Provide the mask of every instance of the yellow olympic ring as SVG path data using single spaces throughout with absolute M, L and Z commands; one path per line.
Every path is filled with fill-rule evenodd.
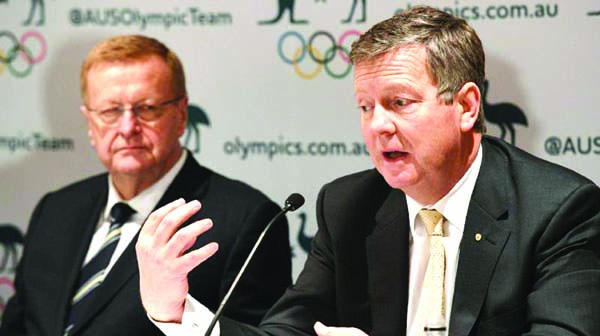
M 298 76 L 304 79 L 314 79 L 321 71 L 323 67 L 323 64 L 317 62 L 317 66 L 313 72 L 307 73 L 304 72 L 300 69 L 298 61 L 302 52 L 305 48 L 299 47 L 294 54 L 293 58 L 294 62 L 293 63 L 293 67 L 295 71 Z M 314 53 L 317 58 L 320 58 L 321 56 L 319 52 L 309 44 L 307 48 L 310 52 Z
M 5 66 L 3 62 L 0 62 L 0 73 L 1 75 L 4 71 L 6 66 Z M 0 50 L 0 58 L 5 59 L 6 59 L 7 56 L 5 52 L 1 49 Z

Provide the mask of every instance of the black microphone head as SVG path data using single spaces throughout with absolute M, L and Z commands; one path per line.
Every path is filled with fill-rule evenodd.
M 294 211 L 301 207 L 304 204 L 305 200 L 303 196 L 301 194 L 297 193 L 292 193 L 286 200 L 284 209 L 287 211 Z

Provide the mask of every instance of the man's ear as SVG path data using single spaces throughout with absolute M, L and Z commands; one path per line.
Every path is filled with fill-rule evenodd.
M 472 130 L 480 114 L 481 92 L 475 83 L 471 82 L 466 82 L 457 94 L 455 100 L 458 105 L 460 114 L 460 119 L 461 131 L 466 132 Z
M 88 118 L 88 112 L 86 107 L 84 106 L 86 105 L 80 105 L 80 111 L 85 118 Z
M 184 132 L 185 133 L 187 122 L 188 117 L 187 112 L 188 114 L 187 109 L 189 101 L 189 97 L 185 96 L 177 103 L 177 108 L 179 113 L 180 113 L 181 122 L 180 123 L 179 136 L 183 136 Z
M 94 138 L 92 134 L 91 126 L 91 122 L 89 112 L 85 106 L 86 105 L 81 105 L 80 107 L 80 111 L 86 120 L 86 125 L 88 129 L 88 131 L 87 131 L 90 142 L 93 148 L 94 147 L 95 149 L 95 143 Z

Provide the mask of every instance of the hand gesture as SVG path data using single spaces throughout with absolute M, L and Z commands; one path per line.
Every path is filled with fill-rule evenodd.
M 186 203 L 183 199 L 179 199 L 153 212 L 142 226 L 136 246 L 140 280 L 140 288 L 142 303 L 150 317 L 157 321 L 164 322 L 175 322 L 180 323 L 183 314 L 185 299 L 189 288 L 187 278 L 189 272 L 216 252 L 219 246 L 215 243 L 210 243 L 196 250 L 187 251 L 195 242 L 197 237 L 212 227 L 212 220 L 204 219 L 190 224 L 179 230 L 180 225 L 202 208 L 200 202 L 196 200 Z

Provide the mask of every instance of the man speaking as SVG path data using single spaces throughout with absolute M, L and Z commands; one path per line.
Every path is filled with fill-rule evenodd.
M 340 178 L 322 187 L 317 204 L 318 230 L 305 266 L 296 282 L 271 309 L 258 329 L 223 318 L 219 324 L 220 335 L 384 335 L 485 335 L 598 335 L 600 331 L 600 220 L 600 188 L 591 181 L 567 169 L 535 157 L 500 140 L 484 135 L 485 129 L 482 103 L 485 63 L 483 47 L 475 31 L 465 21 L 430 7 L 416 7 L 373 26 L 353 44 L 350 57 L 354 65 L 354 89 L 362 133 L 375 168 Z M 214 244 L 186 254 L 180 251 L 196 237 L 190 234 L 188 241 L 176 239 L 165 229 L 191 215 L 194 206 L 179 204 L 159 209 L 142 230 L 137 250 L 141 277 L 142 300 L 149 315 L 161 328 L 180 327 L 179 335 L 203 335 L 212 315 L 181 318 L 183 307 L 194 306 L 185 289 L 186 273 L 213 258 Z M 178 285 L 158 294 L 150 289 L 166 286 L 173 277 Z M 162 266 L 179 263 L 169 274 L 157 272 Z M 163 249 L 168 251 L 158 256 L 155 251 Z

